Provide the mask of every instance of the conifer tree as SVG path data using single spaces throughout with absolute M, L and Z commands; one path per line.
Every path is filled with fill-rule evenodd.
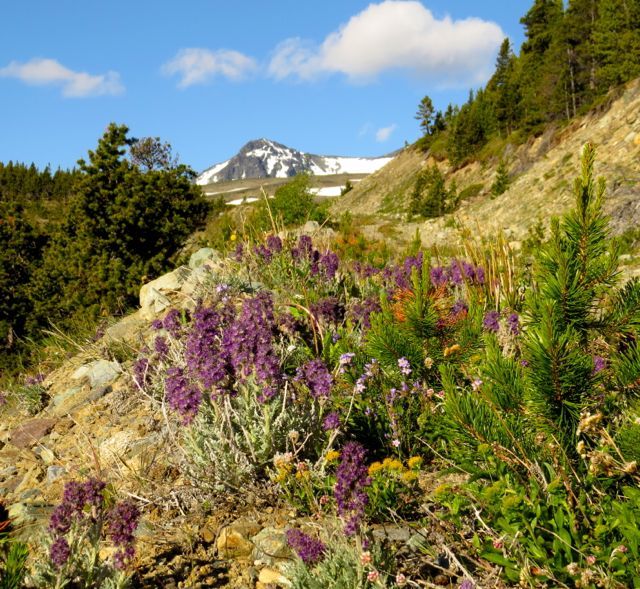
M 582 173 L 575 183 L 576 208 L 553 224 L 551 240 L 539 252 L 530 292 L 527 297 L 523 314 L 526 320 L 519 354 L 502 350 L 498 338 L 487 335 L 487 351 L 482 373 L 483 387 L 478 391 L 462 391 L 445 371 L 446 408 L 456 432 L 472 449 L 472 457 L 479 445 L 488 444 L 496 456 L 526 480 L 544 462 L 554 465 L 557 474 L 568 480 L 586 467 L 576 452 L 579 420 L 591 409 L 597 406 L 603 412 L 600 418 L 615 428 L 619 426 L 619 415 L 639 391 L 640 355 L 637 341 L 640 325 L 640 281 L 633 280 L 616 290 L 618 257 L 616 248 L 608 238 L 607 219 L 603 212 L 604 182 L 593 178 L 594 148 L 586 145 L 582 159 Z M 610 366 L 613 375 L 605 381 L 602 376 L 603 366 Z M 607 359 L 596 354 L 597 349 L 607 349 L 612 356 Z
M 99 142 L 95 151 L 89 151 L 89 160 L 79 160 L 80 171 L 68 217 L 59 229 L 45 255 L 44 268 L 38 279 L 40 313 L 47 317 L 64 318 L 83 308 L 90 316 L 126 307 L 134 301 L 142 281 L 159 275 L 168 267 L 183 241 L 205 217 L 207 207 L 201 195 L 200 188 L 193 184 L 194 173 L 184 165 L 163 169 L 140 168 L 125 157 L 130 143 L 127 127 L 111 124 Z

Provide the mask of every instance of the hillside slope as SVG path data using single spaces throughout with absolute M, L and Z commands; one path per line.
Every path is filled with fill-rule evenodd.
M 607 212 L 611 215 L 613 231 L 618 234 L 636 226 L 640 220 L 640 79 L 627 85 L 617 98 L 609 100 L 608 108 L 602 108 L 574 121 L 568 127 L 549 129 L 545 134 L 517 147 L 507 145 L 504 155 L 512 175 L 512 183 L 505 193 L 493 200 L 490 193 L 498 158 L 489 166 L 474 162 L 453 171 L 447 162 L 437 163 L 450 181 L 455 180 L 459 191 L 474 185 L 481 185 L 479 195 L 462 202 L 457 212 L 438 219 L 406 222 L 408 204 L 417 174 L 424 168 L 435 163 L 434 159 L 412 147 L 407 148 L 385 167 L 362 181 L 348 194 L 334 204 L 333 211 L 337 215 L 347 211 L 363 217 L 363 229 L 369 236 L 384 237 L 379 228 L 393 222 L 395 239 L 406 242 L 414 236 L 417 229 L 425 246 L 450 241 L 459 235 L 457 227 L 466 226 L 487 237 L 502 230 L 515 245 L 527 235 L 527 230 L 541 220 L 546 225 L 550 217 L 566 210 L 571 203 L 572 183 L 579 165 L 580 148 L 587 142 L 595 143 L 598 151 L 597 173 L 607 178 Z

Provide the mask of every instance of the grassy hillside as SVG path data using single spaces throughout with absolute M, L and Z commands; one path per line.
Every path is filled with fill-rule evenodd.
M 389 224 L 394 226 L 394 239 L 408 243 L 418 231 L 424 245 L 458 242 L 462 234 L 459 228 L 467 227 L 477 235 L 489 238 L 502 230 L 516 248 L 538 222 L 548 227 L 549 218 L 565 211 L 571 202 L 572 180 L 580 147 L 589 141 L 594 143 L 598 151 L 597 173 L 607 176 L 609 190 L 606 211 L 611 216 L 613 233 L 620 235 L 633 229 L 640 220 L 640 207 L 637 203 L 640 196 L 640 80 L 635 80 L 622 89 L 603 106 L 565 126 L 554 126 L 522 145 L 515 146 L 507 140 L 487 148 L 484 158 L 454 169 L 448 161 L 437 161 L 429 152 L 425 153 L 414 146 L 406 149 L 385 167 L 362 181 L 348 194 L 333 203 L 332 210 L 336 217 L 347 211 L 358 218 L 366 235 L 383 239 L 389 232 Z M 412 218 L 408 213 L 410 197 L 419 172 L 434 163 L 445 173 L 448 182 L 455 181 L 459 192 L 478 193 L 462 200 L 458 210 L 439 219 L 423 220 Z M 501 157 L 506 161 L 511 177 L 511 184 L 504 194 L 494 198 L 490 190 Z

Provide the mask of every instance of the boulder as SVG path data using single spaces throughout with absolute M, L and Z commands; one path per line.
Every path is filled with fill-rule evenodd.
M 172 299 L 180 290 L 191 274 L 192 270 L 184 265 L 175 270 L 156 279 L 142 286 L 140 293 L 140 316 L 147 320 L 152 320 L 160 313 L 169 308 L 172 304 Z
M 10 441 L 12 445 L 18 448 L 24 449 L 29 447 L 51 432 L 58 420 L 54 418 L 40 418 L 27 421 L 22 425 L 11 432 Z
M 119 363 L 100 359 L 84 365 L 80 367 L 71 375 L 71 379 L 75 380 L 88 379 L 90 386 L 92 390 L 105 387 L 112 384 L 120 375 L 122 371 Z
M 204 265 L 210 265 L 221 260 L 220 254 L 213 248 L 206 247 L 200 249 L 191 255 L 189 261 L 188 265 L 190 269 L 194 270 Z

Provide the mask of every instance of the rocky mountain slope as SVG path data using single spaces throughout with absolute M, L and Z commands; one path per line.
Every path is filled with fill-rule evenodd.
M 490 238 L 501 230 L 516 247 L 527 234 L 528 229 L 540 221 L 547 226 L 550 217 L 565 211 L 572 202 L 572 181 L 578 172 L 581 147 L 588 141 L 597 146 L 597 173 L 605 177 L 608 187 L 606 207 L 612 218 L 613 230 L 617 235 L 637 226 L 640 221 L 640 79 L 628 85 L 599 109 L 562 127 L 548 129 L 544 134 L 518 146 L 507 145 L 503 152 L 485 164 L 474 162 L 454 170 L 447 162 L 437 162 L 433 157 L 413 148 L 407 148 L 389 164 L 375 174 L 364 179 L 347 195 L 334 203 L 333 211 L 337 214 L 347 211 L 360 216 L 365 232 L 374 237 L 392 236 L 395 241 L 409 241 L 418 231 L 424 245 L 446 244 L 459 239 L 461 226 L 471 228 L 475 234 Z M 476 195 L 462 201 L 457 211 L 438 219 L 406 222 L 409 200 L 418 172 L 435 162 L 446 175 L 448 182 L 455 180 L 459 192 L 472 187 Z M 490 190 L 501 154 L 508 164 L 512 180 L 507 192 L 493 199 Z
M 287 178 L 306 172 L 319 176 L 341 174 L 366 174 L 375 171 L 391 161 L 392 157 L 367 158 L 324 156 L 305 153 L 265 138 L 251 141 L 244 145 L 237 154 L 228 160 L 214 165 L 203 172 L 196 181 L 200 186 L 219 182 L 257 178 Z

